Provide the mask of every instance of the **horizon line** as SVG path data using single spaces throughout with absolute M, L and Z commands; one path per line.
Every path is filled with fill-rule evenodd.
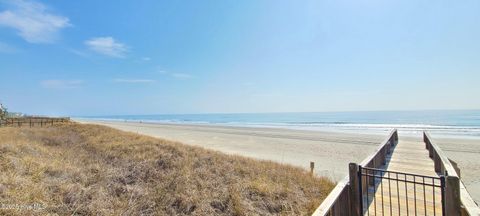
M 93 115 L 69 115 L 75 117 L 85 117 L 108 116 L 137 116 L 160 115 L 213 115 L 246 114 L 284 114 L 307 113 L 351 113 L 355 112 L 359 113 L 364 112 L 366 113 L 371 112 L 418 112 L 441 111 L 480 111 L 480 108 L 473 109 L 415 109 L 393 110 L 358 110 L 328 111 L 296 111 L 274 112 L 210 112 L 188 113 L 160 113 L 138 114 L 109 114 L 103 115 L 99 114 Z

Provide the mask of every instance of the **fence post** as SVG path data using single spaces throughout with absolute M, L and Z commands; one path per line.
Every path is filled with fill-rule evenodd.
M 460 191 L 459 178 L 456 176 L 445 176 L 445 200 L 443 201 L 445 206 L 445 215 L 461 215 L 461 210 Z
M 360 203 L 361 205 L 360 194 L 360 184 L 359 180 L 358 173 L 359 166 L 355 163 L 350 163 L 349 166 L 349 172 L 350 198 L 350 202 L 351 208 L 350 212 L 352 216 L 360 216 L 361 214 L 361 208 Z
M 311 161 L 310 164 L 310 173 L 313 177 L 314 169 L 314 162 Z
M 398 132 L 395 128 L 394 137 L 395 146 L 397 144 L 399 139 L 398 136 Z
M 387 161 L 387 158 L 386 158 L 388 154 L 388 148 L 387 150 L 388 146 L 388 145 L 384 147 L 383 156 L 382 161 L 383 159 L 383 165 L 386 165 Z
M 435 172 L 441 172 L 443 175 L 442 168 L 441 163 L 442 163 L 441 159 L 437 153 L 438 152 L 434 152 L 433 155 L 434 167 Z

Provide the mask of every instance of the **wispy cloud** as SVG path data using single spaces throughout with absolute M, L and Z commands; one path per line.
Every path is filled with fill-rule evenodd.
M 157 81 L 150 79 L 149 79 L 114 79 L 113 82 L 122 83 L 152 83 Z
M 87 52 L 81 50 L 73 49 L 69 49 L 70 52 L 76 55 L 83 57 L 87 57 L 89 56 Z
M 189 79 L 193 78 L 193 76 L 189 74 L 181 73 L 171 73 L 171 76 L 175 78 L 182 79 Z
M 83 85 L 83 80 L 64 80 L 53 79 L 49 80 L 42 80 L 40 83 L 40 84 L 43 88 L 56 89 L 68 89 L 81 87 L 82 83 Z
M 38 2 L 21 0 L 16 0 L 7 3 L 7 10 L 0 12 L 0 26 L 6 26 L 15 29 L 20 37 L 31 43 L 52 43 L 58 38 L 58 34 L 60 30 L 71 25 L 69 19 L 63 16 L 55 15 L 49 12 L 48 8 L 44 5 Z
M 161 68 L 159 68 L 155 71 L 153 72 L 156 74 L 160 74 L 166 76 L 172 77 L 178 79 L 190 79 L 194 78 L 194 76 L 190 74 L 186 73 L 170 72 Z
M 104 55 L 112 57 L 121 58 L 125 57 L 126 54 L 128 50 L 128 48 L 125 44 L 118 42 L 112 37 L 96 37 L 88 40 L 84 42 L 87 47 L 91 50 Z
M 167 74 L 169 73 L 165 70 L 159 70 L 157 71 L 156 72 L 156 73 L 163 74 Z

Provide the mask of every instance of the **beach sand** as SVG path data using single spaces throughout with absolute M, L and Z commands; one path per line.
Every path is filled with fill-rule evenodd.
M 388 136 L 388 131 L 383 135 L 356 134 L 331 132 L 308 131 L 272 128 L 259 128 L 233 127 L 210 125 L 201 125 L 167 124 L 111 121 L 89 120 L 76 120 L 82 123 L 91 123 L 109 126 L 118 129 L 170 140 L 177 141 L 187 144 L 220 151 L 225 153 L 241 155 L 264 160 L 269 160 L 281 163 L 290 164 L 308 169 L 311 161 L 315 162 L 315 171 L 317 175 L 325 176 L 337 181 L 344 177 L 348 174 L 348 163 L 353 162 L 358 163 L 374 151 L 379 144 Z M 457 162 L 460 169 L 462 180 L 476 202 L 480 202 L 480 139 L 465 139 L 437 138 L 432 135 L 434 141 L 438 144 L 451 160 Z M 406 139 L 422 139 L 419 137 L 409 137 Z

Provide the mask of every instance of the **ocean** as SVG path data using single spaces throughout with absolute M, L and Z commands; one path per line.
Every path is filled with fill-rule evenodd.
M 441 111 L 437 110 L 435 111 L 373 111 L 351 112 L 313 112 L 291 113 L 243 113 L 221 114 L 187 114 L 143 115 L 119 115 L 97 116 L 83 116 L 78 118 L 102 120 L 129 121 L 159 123 L 186 124 L 202 124 L 228 126 L 283 128 L 305 130 L 332 131 L 352 133 L 384 134 L 394 128 L 398 129 L 400 134 L 416 136 L 421 135 L 423 130 L 429 131 L 432 135 L 446 137 L 458 137 L 476 139 L 480 139 L 480 110 L 455 110 Z

